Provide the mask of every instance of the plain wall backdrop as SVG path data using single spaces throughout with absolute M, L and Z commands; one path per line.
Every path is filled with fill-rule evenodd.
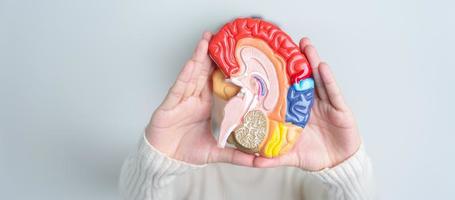
M 455 197 L 455 169 L 454 86 L 455 4 L 451 1 L 388 0 L 368 1 L 251 1 L 233 0 L 221 2 L 208 1 L 96 0 L 64 1 L 0 0 L 0 199 L 118 199 L 117 182 L 122 161 L 134 148 L 155 107 L 160 103 L 181 67 L 191 55 L 194 47 L 204 30 L 216 31 L 220 25 L 238 16 L 259 15 L 279 25 L 297 41 L 304 36 L 310 37 L 323 59 L 330 64 L 347 101 L 355 113 L 366 148 L 372 158 L 380 198 L 385 199 L 448 199 Z

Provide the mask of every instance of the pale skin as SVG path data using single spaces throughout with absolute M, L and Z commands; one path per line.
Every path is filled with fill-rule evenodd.
M 212 34 L 206 31 L 197 46 L 192 57 L 183 67 L 174 84 L 161 104 L 155 111 L 146 129 L 146 138 L 156 149 L 174 159 L 193 164 L 205 164 L 222 162 L 231 164 L 262 168 L 266 167 L 289 166 L 299 167 L 306 170 L 315 171 L 336 166 L 354 154 L 359 148 L 361 141 L 353 114 L 345 102 L 332 73 L 326 63 L 322 62 L 316 50 L 308 38 L 302 38 L 299 45 L 301 50 L 307 57 L 313 70 L 313 74 L 315 81 L 316 93 L 310 119 L 294 148 L 286 154 L 272 159 L 247 154 L 233 148 L 219 148 L 212 135 L 211 124 L 212 93 L 211 86 L 211 74 L 215 66 L 208 55 L 208 43 Z

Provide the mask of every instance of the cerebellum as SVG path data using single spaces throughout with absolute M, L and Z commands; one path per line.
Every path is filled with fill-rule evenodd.
M 246 18 L 239 18 L 223 26 L 218 33 L 213 36 L 209 44 L 209 52 L 211 57 L 218 66 L 213 75 L 213 86 L 214 94 L 227 101 L 222 122 L 221 121 L 218 143 L 219 147 L 224 147 L 227 140 L 243 151 L 267 157 L 275 157 L 287 152 L 292 148 L 308 121 L 313 103 L 314 84 L 307 59 L 300 51 L 298 46 L 291 40 L 289 36 L 274 25 L 263 20 Z

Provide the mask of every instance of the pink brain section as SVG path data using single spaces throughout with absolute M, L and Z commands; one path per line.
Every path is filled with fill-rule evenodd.
M 276 26 L 272 24 L 259 19 L 243 18 L 239 18 L 223 26 L 218 34 L 214 35 L 209 45 L 209 50 L 213 60 L 214 60 L 226 76 L 229 77 L 236 74 L 240 71 L 240 68 L 235 57 L 236 44 L 240 39 L 248 37 L 260 39 L 264 41 L 279 55 L 287 62 L 286 68 L 287 76 L 290 84 L 298 83 L 300 80 L 311 77 L 311 69 L 305 56 L 301 53 L 299 48 L 292 40 L 289 36 Z

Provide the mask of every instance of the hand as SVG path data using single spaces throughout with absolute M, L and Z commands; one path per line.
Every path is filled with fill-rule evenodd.
M 206 32 L 196 48 L 191 60 L 187 62 L 178 76 L 177 80 L 169 91 L 166 98 L 155 111 L 146 129 L 146 137 L 150 144 L 163 153 L 175 159 L 194 164 L 204 164 L 216 162 L 225 162 L 240 165 L 252 166 L 254 157 L 253 155 L 246 154 L 232 148 L 218 148 L 215 140 L 212 135 L 211 126 L 211 104 L 212 100 L 211 81 L 210 77 L 214 67 L 214 65 L 208 55 L 208 43 L 211 37 L 211 33 Z
M 316 87 L 316 93 L 310 119 L 294 148 L 288 153 L 279 157 L 270 159 L 259 157 L 254 160 L 254 167 L 294 166 L 313 171 L 335 166 L 348 158 L 358 150 L 361 142 L 354 117 L 352 113 L 345 103 L 340 91 L 330 70 L 328 64 L 321 62 L 316 50 L 310 43 L 309 38 L 303 38 L 300 42 L 300 46 L 301 50 L 307 57 L 313 70 L 313 75 Z

